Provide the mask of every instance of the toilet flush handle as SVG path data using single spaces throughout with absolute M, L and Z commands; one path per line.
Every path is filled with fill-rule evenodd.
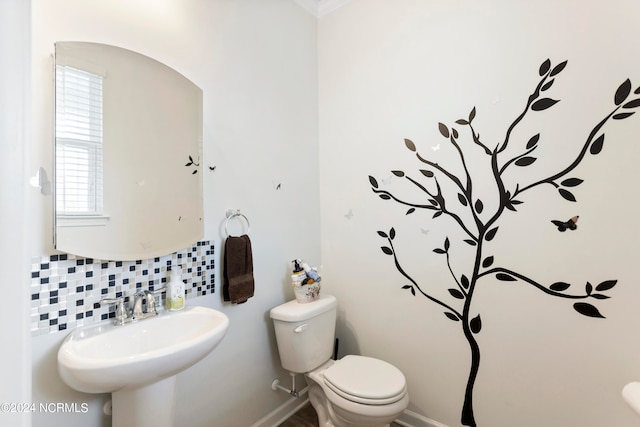
M 303 332 L 308 328 L 308 324 L 305 323 L 295 328 L 294 331 L 295 333 L 299 333 Z

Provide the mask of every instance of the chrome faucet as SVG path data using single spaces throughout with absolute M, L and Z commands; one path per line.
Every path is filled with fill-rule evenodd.
M 116 312 L 114 324 L 119 325 L 123 325 L 129 322 L 141 320 L 158 315 L 156 308 L 155 295 L 160 294 L 166 290 L 164 287 L 154 291 L 147 290 L 137 292 L 129 298 L 131 307 L 128 311 L 125 306 L 125 301 L 124 297 L 110 298 L 106 298 L 99 301 L 99 305 L 108 304 L 116 304 Z

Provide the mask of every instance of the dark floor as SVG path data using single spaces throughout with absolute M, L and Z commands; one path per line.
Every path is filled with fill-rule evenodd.
M 280 427 L 318 427 L 318 421 L 316 413 L 310 403 L 308 403 L 289 418 L 283 423 L 278 426 Z M 391 427 L 401 427 L 398 423 L 391 423 Z

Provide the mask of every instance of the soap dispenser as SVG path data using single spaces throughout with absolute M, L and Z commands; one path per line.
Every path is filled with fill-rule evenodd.
M 171 311 L 184 309 L 185 303 L 185 286 L 182 277 L 182 267 L 178 265 L 171 268 L 170 276 L 170 280 L 167 286 L 166 299 L 166 308 Z

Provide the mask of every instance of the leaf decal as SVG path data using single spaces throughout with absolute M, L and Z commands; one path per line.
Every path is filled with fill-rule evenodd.
M 406 215 L 407 215 L 411 214 L 415 212 L 415 208 L 409 208 L 411 209 L 407 210 Z
M 414 297 L 416 295 L 415 288 L 413 287 L 411 287 L 411 292 Z
M 567 283 L 563 282 L 555 282 L 557 283 L 553 283 L 550 287 L 550 289 L 554 291 L 561 292 L 569 288 L 571 285 Z
M 434 219 L 442 215 L 444 213 L 441 211 L 439 211 L 435 213 L 432 217 Z
M 374 177 L 370 176 L 369 175 L 369 179 L 371 186 L 377 189 L 378 187 L 378 183 L 376 179 Z
M 530 138 L 531 139 L 527 142 L 526 149 L 530 149 L 535 146 L 538 142 L 540 137 L 540 133 L 537 134 Z
M 560 101 L 549 98 L 542 98 L 532 104 L 531 109 L 535 111 L 542 111 L 547 109 L 551 107 Z
M 576 199 L 574 195 L 570 192 L 564 189 L 560 188 L 558 191 L 563 198 L 569 201 L 576 202 Z
M 628 112 L 624 113 L 621 113 L 613 115 L 612 118 L 616 120 L 621 120 L 629 117 L 634 114 L 636 113 L 634 112 Z
M 640 106 L 640 98 L 639 98 L 628 102 L 622 106 L 624 107 L 622 108 L 635 108 Z
M 591 294 L 590 297 L 601 300 L 605 299 L 609 299 L 610 297 L 603 294 Z
M 389 236 L 392 241 L 395 237 L 395 235 L 396 233 L 394 228 L 391 228 L 389 232 Z
M 450 242 L 448 238 L 448 237 L 445 238 L 444 247 L 445 251 L 448 251 L 450 246 Z
M 446 251 L 440 248 L 437 248 L 433 250 L 434 253 L 441 254 L 446 254 Z
M 549 89 L 553 84 L 554 83 L 554 79 L 551 79 L 550 81 L 545 84 L 541 87 L 541 91 L 545 91 Z
M 498 273 L 497 275 L 496 273 L 496 278 L 501 281 L 516 281 L 517 279 L 510 275 L 503 273 Z
M 614 98 L 615 105 L 621 105 L 625 100 L 627 98 L 631 91 L 632 87 L 631 83 L 629 79 L 626 80 L 620 85 L 616 91 Z
M 389 195 L 385 194 L 380 194 L 379 197 L 384 200 L 389 200 L 392 198 Z
M 444 312 L 445 316 L 451 320 L 455 321 L 459 321 L 458 317 L 454 314 L 449 312 Z
M 464 299 L 464 295 L 460 290 L 453 288 L 451 288 L 447 290 L 449 291 L 449 292 L 454 298 L 459 299 Z
M 408 139 L 404 139 L 405 144 L 407 148 L 411 151 L 415 152 L 416 150 L 415 144 L 410 140 Z
M 582 179 L 576 178 L 570 178 L 562 181 L 561 184 L 562 185 L 566 187 L 574 187 L 580 185 L 583 181 Z
M 585 291 L 587 295 L 591 295 L 591 294 L 593 290 L 593 287 L 588 281 L 585 286 Z
M 480 315 L 478 315 L 472 319 L 471 320 L 469 324 L 471 331 L 476 334 L 479 333 L 482 327 L 482 323 L 481 320 Z
M 470 283 L 468 278 L 463 274 L 461 277 L 461 284 L 464 289 L 468 289 Z
M 599 318 L 605 318 L 598 310 L 596 307 L 588 303 L 578 302 L 573 305 L 574 309 L 579 313 L 585 316 Z
M 476 246 L 477 244 L 474 240 L 470 239 L 465 239 L 464 242 L 472 246 Z
M 388 236 L 385 232 L 381 231 L 377 231 L 377 233 L 380 237 L 387 238 L 388 238 Z
M 483 268 L 487 268 L 492 265 L 494 261 L 494 257 L 492 256 L 488 256 L 490 257 L 485 258 L 482 263 Z
M 469 119 L 468 120 L 470 124 L 476 116 L 476 110 L 475 106 L 474 106 L 469 115 Z
M 454 128 L 452 128 L 452 134 L 453 138 L 457 139 L 459 136 L 458 131 Z
M 604 134 L 601 135 L 601 136 L 596 139 L 593 143 L 590 148 L 590 152 L 592 155 L 596 155 L 600 153 L 603 147 L 604 139 Z
M 478 214 L 480 214 L 483 210 L 483 204 L 481 200 L 479 199 L 478 199 L 475 204 L 475 209 Z
M 540 76 L 544 76 L 550 69 L 551 65 L 551 63 L 549 59 L 546 59 L 541 65 L 539 69 L 539 74 Z
M 444 123 L 440 123 L 438 124 L 440 133 L 446 138 L 449 138 L 450 134 L 449 135 L 449 130 L 446 125 L 442 124 Z
M 485 235 L 485 240 L 487 241 L 491 241 L 495 236 L 497 232 L 499 227 L 495 227 L 487 232 Z
M 617 280 L 609 280 L 603 282 L 598 285 L 597 285 L 595 289 L 600 292 L 608 290 L 612 288 L 617 284 Z
M 567 63 L 566 59 L 565 61 L 562 62 L 554 67 L 550 74 L 551 78 L 552 77 L 558 74 L 566 67 Z
M 393 253 L 392 249 L 388 247 L 384 246 L 380 248 L 383 252 L 384 253 L 388 255 L 392 255 Z
M 434 175 L 435 174 L 431 171 L 427 170 L 420 170 L 421 173 L 425 176 L 429 178 L 433 177 Z
M 528 166 L 534 163 L 537 159 L 537 158 L 529 156 L 528 156 L 518 159 L 515 163 L 516 165 L 521 167 Z
M 457 124 L 463 125 L 467 125 L 470 123 L 466 120 L 464 119 L 460 119 L 455 122 Z
M 403 171 L 395 170 L 397 171 L 392 171 L 393 174 L 398 177 L 404 177 L 404 175 L 405 175 Z
M 458 198 L 460 202 L 463 206 L 467 206 L 467 200 L 465 196 L 461 193 L 458 193 Z

